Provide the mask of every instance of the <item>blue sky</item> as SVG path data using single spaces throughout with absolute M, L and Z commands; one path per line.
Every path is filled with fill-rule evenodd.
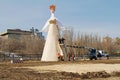
M 2 32 L 6 31 L 6 29 L 18 29 L 28 30 L 32 27 L 34 27 L 40 30 L 41 30 L 47 20 L 50 16 L 49 7 L 49 5 L 54 4 L 57 6 L 56 12 L 55 14 L 57 18 L 61 21 L 63 25 L 69 27 L 69 26 L 73 27 L 75 32 L 77 32 L 79 31 L 83 33 L 97 33 L 98 35 L 116 37 L 120 37 L 120 0 L 0 0 L 0 32 Z

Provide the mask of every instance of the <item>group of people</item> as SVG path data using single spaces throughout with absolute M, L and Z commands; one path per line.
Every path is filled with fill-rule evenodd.
M 75 54 L 73 52 L 72 54 L 68 53 L 67 57 L 68 55 L 68 61 L 71 61 L 71 57 L 73 62 L 74 60 L 75 62 Z M 63 56 L 58 53 L 58 61 L 64 61 L 64 56 Z

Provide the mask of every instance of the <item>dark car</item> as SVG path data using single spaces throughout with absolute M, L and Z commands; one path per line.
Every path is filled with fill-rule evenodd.
M 97 60 L 96 51 L 96 49 L 92 48 L 90 48 L 89 51 L 89 59 L 92 60 L 94 59 Z

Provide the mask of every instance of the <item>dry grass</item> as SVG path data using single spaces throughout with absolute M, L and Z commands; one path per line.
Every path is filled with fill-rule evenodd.
M 78 63 L 83 64 L 94 63 L 92 64 L 100 63 L 113 64 L 117 64 L 115 63 L 119 64 L 120 62 L 120 60 L 101 60 L 99 61 L 88 61 L 72 62 L 47 62 L 33 61 L 29 61 L 19 64 L 10 64 L 10 62 L 6 62 L 0 63 L 0 80 L 87 80 L 85 79 L 92 80 L 111 80 L 109 79 L 119 80 L 120 78 L 120 72 L 118 71 L 119 72 L 114 72 L 110 74 L 104 71 L 98 72 L 89 72 L 81 74 L 69 72 L 62 72 L 52 71 L 44 72 L 40 71 L 42 72 L 37 72 L 30 69 L 24 68 L 20 68 L 23 67 L 38 66 L 54 65 L 63 64 L 71 64 L 75 63 L 80 64 Z

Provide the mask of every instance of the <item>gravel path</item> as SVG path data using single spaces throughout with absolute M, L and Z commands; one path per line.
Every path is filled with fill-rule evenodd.
M 120 72 L 120 64 L 61 64 L 57 65 L 54 65 L 42 66 L 28 67 L 26 67 L 34 70 L 37 71 L 42 71 L 43 70 L 48 71 L 52 70 L 59 71 L 72 72 L 76 73 L 76 72 L 81 74 L 82 73 L 92 72 L 105 71 L 108 73 L 110 73 L 114 71 L 116 71 Z

